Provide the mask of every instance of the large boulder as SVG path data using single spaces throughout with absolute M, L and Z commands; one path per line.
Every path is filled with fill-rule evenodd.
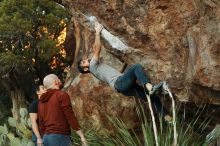
M 96 16 L 99 22 L 103 24 L 108 31 L 115 35 L 120 37 L 127 45 L 139 50 L 139 53 L 129 54 L 130 58 L 132 58 L 134 63 L 141 63 L 145 69 L 146 73 L 150 78 L 153 83 L 157 83 L 161 80 L 167 80 L 172 90 L 180 101 L 191 101 L 199 103 L 205 103 L 220 104 L 220 36 L 220 2 L 217 0 L 189 0 L 185 1 L 179 0 L 175 1 L 165 0 L 158 1 L 154 0 L 142 1 L 144 0 L 107 0 L 103 1 L 99 0 L 92 1 L 84 0 L 77 1 L 73 0 L 63 0 L 63 2 L 69 9 L 73 8 L 78 12 L 82 13 L 88 16 Z M 99 113 L 106 112 L 115 115 L 121 116 L 126 120 L 135 115 L 133 111 L 134 103 L 132 98 L 122 96 L 89 75 L 79 75 L 74 81 L 68 91 L 74 100 L 76 110 L 82 118 L 87 115 L 94 116 L 96 120 L 104 117 Z M 109 59 L 110 54 L 106 53 L 102 53 L 105 62 L 109 63 L 118 68 L 121 64 L 112 55 Z

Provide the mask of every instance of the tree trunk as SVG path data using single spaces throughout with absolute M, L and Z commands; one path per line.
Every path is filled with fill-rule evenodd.
M 25 108 L 27 107 L 25 102 L 24 93 L 21 89 L 16 88 L 15 90 L 11 90 L 10 94 L 11 94 L 12 105 L 12 109 L 11 109 L 13 117 L 17 120 L 21 119 L 20 118 L 20 113 L 19 115 L 20 108 Z
M 77 72 L 75 72 L 77 63 L 77 58 L 79 53 L 80 47 L 81 38 L 80 33 L 80 28 L 78 22 L 75 20 L 73 20 L 75 31 L 76 46 L 74 54 L 74 60 L 72 65 L 71 65 L 69 73 L 67 75 L 64 87 L 64 89 L 68 87 L 69 87 L 72 82 L 72 81 L 77 74 Z

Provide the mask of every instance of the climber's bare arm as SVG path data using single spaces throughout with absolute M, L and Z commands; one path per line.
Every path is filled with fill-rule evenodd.
M 95 32 L 96 30 L 95 37 L 95 41 L 93 45 L 93 50 L 94 54 L 93 56 L 98 62 L 100 55 L 101 49 L 101 45 L 100 34 L 103 28 L 103 26 L 97 22 L 95 22 Z

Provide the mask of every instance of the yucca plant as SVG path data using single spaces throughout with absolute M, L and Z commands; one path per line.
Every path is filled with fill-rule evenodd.
M 113 138 L 107 134 L 106 135 L 102 135 L 98 134 L 99 133 L 95 130 L 89 130 L 85 132 L 85 135 L 87 140 L 89 144 L 89 146 L 113 146 L 117 145 L 117 143 L 114 138 Z M 74 143 L 74 145 L 79 146 L 81 146 L 80 139 L 78 135 L 74 132 L 72 132 L 72 140 Z
M 138 104 L 140 105 L 136 107 L 137 114 L 140 120 L 140 129 L 138 133 L 136 129 L 129 129 L 127 125 L 121 119 L 108 117 L 115 129 L 115 134 L 113 135 L 108 134 L 104 135 L 99 135 L 96 131 L 92 130 L 86 131 L 85 135 L 89 145 L 94 146 L 155 146 L 155 141 L 152 122 L 151 123 L 150 117 L 146 117 L 146 108 L 142 104 Z M 190 122 L 186 122 L 185 119 L 177 118 L 176 123 L 176 127 L 178 135 L 177 142 L 179 146 L 206 146 L 214 140 L 220 136 L 220 129 L 217 128 L 207 136 L 203 135 L 204 131 L 211 120 L 207 114 L 206 118 L 201 122 L 199 121 L 202 111 L 205 107 L 199 108 Z M 158 132 L 158 144 L 161 146 L 169 146 L 173 145 L 174 139 L 173 135 L 174 131 L 173 124 L 170 124 L 163 121 L 161 116 L 157 122 Z M 73 140 L 75 145 L 80 145 L 80 139 L 73 134 Z M 178 113 L 177 109 L 174 110 Z

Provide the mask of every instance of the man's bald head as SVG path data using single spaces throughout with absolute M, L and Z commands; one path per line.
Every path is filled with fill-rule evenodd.
M 44 76 L 43 83 L 44 87 L 47 89 L 55 89 L 58 81 L 60 82 L 59 78 L 54 74 L 51 74 L 47 75 L 45 78 Z

